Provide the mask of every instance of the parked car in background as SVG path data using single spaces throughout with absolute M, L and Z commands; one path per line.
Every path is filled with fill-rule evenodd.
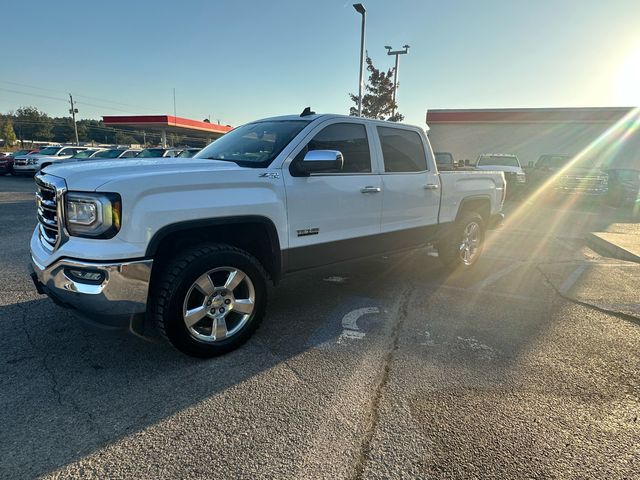
M 155 147 L 151 147 L 142 150 L 136 157 L 143 158 L 154 158 L 173 157 L 177 157 L 182 151 L 182 149 L 172 148 Z
M 619 207 L 628 206 L 640 206 L 640 163 L 637 168 L 626 168 L 612 167 L 607 169 L 608 179 L 608 183 L 607 202 L 611 205 Z
M 455 169 L 455 165 L 454 158 L 452 154 L 448 152 L 434 152 L 435 161 L 438 169 L 442 171 L 447 170 L 451 170 Z
M 466 162 L 455 162 L 453 155 L 449 152 L 434 152 L 435 161 L 437 166 L 440 171 L 469 171 L 474 169 L 468 165 L 468 161 Z
M 8 153 L 4 156 L 0 158 L 0 175 L 9 174 L 14 174 L 13 168 L 15 157 L 30 154 L 37 153 L 39 149 L 26 149 Z
M 503 171 L 507 184 L 507 195 L 508 197 L 522 192 L 526 182 L 526 175 L 517 156 L 513 154 L 482 154 L 477 157 L 475 168 L 478 170 L 493 171 Z
M 103 150 L 104 149 L 98 148 L 87 148 L 89 149 L 77 151 L 72 157 L 64 158 L 66 157 L 55 158 L 42 162 L 40 170 L 42 170 L 50 165 L 63 163 L 80 161 L 87 160 L 91 159 L 94 155 Z
M 176 155 L 181 158 L 191 158 L 201 150 L 200 148 L 185 148 L 180 154 Z
M 42 149 L 37 153 L 16 157 L 14 163 L 13 169 L 15 174 L 20 175 L 32 175 L 38 172 L 45 166 L 52 165 L 56 160 L 67 159 L 79 152 L 88 149 L 88 147 L 72 146 L 50 146 Z
M 128 158 L 132 158 L 137 157 L 141 150 L 135 149 L 130 149 L 115 148 L 111 149 L 105 149 L 95 154 L 92 158 L 95 159 L 107 159 Z
M 530 189 L 538 189 L 547 182 L 545 197 L 550 198 L 571 194 L 590 196 L 604 196 L 608 190 L 608 176 L 591 158 L 585 157 L 576 160 L 569 154 L 544 154 L 534 163 L 530 162 L 527 171 L 528 185 Z

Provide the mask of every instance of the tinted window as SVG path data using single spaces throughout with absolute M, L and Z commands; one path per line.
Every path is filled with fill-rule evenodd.
M 364 173 L 371 172 L 371 160 L 369 146 L 365 126 L 361 124 L 349 123 L 338 123 L 326 127 L 322 130 L 308 143 L 306 148 L 300 153 L 298 158 L 302 158 L 307 151 L 314 150 L 336 150 L 342 153 L 344 161 L 343 173 Z
M 433 155 L 435 155 L 435 159 L 437 164 L 440 165 L 453 165 L 454 161 L 453 162 L 453 157 L 451 153 L 443 152 L 437 152 Z
M 418 133 L 413 131 L 403 129 L 386 127 L 377 127 L 382 149 L 385 169 L 386 172 L 414 172 L 427 170 L 426 157 L 422 139 Z
M 138 156 L 141 158 L 150 158 L 161 157 L 165 154 L 165 149 L 161 148 L 148 148 L 150 149 L 146 149 L 142 150 Z
M 520 165 L 518 160 L 516 156 L 502 155 L 481 155 L 478 160 L 477 163 L 478 166 L 498 166 L 519 167 Z

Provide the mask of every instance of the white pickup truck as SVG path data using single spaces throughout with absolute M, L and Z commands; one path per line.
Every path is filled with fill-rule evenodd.
M 419 127 L 338 115 L 318 115 L 305 111 L 302 115 L 270 118 L 246 124 L 221 137 L 192 158 L 102 161 L 87 169 L 86 162 L 50 166 L 37 175 L 38 223 L 31 239 L 32 277 L 39 292 L 94 319 L 113 322 L 125 319 L 137 329 L 141 319 L 154 320 L 173 346 L 192 356 L 208 357 L 226 352 L 245 342 L 264 317 L 268 282 L 277 284 L 284 274 L 312 267 L 434 243 L 444 263 L 453 268 L 471 268 L 482 252 L 485 230 L 501 222 L 506 180 L 501 172 L 454 172 L 439 174 L 428 138 Z

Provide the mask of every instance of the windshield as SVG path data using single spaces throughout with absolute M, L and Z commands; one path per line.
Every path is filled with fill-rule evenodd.
M 477 166 L 497 166 L 516 167 L 520 167 L 519 161 L 516 156 L 504 155 L 483 155 L 478 159 Z
M 62 148 L 60 147 L 46 147 L 39 151 L 38 154 L 43 155 L 54 155 Z
M 178 156 L 178 157 L 185 158 L 190 158 L 194 156 L 195 154 L 199 152 L 199 150 L 197 149 L 189 149 L 182 151 Z
M 143 150 L 139 153 L 137 157 L 140 158 L 145 158 L 162 157 L 165 152 L 165 149 L 161 148 L 149 148 Z
M 436 163 L 439 165 L 453 165 L 453 156 L 449 153 L 440 153 L 436 152 L 435 155 Z
M 19 156 L 28 154 L 30 150 L 19 150 L 17 151 L 12 153 L 11 155 L 14 156 Z
M 116 158 L 120 155 L 122 154 L 123 150 L 115 149 L 108 149 L 110 150 L 106 150 L 98 152 L 93 158 Z
M 554 169 L 559 169 L 566 166 L 574 159 L 568 155 L 544 155 L 539 159 L 537 166 L 544 167 L 548 167 Z M 592 158 L 583 157 L 572 164 L 572 167 L 587 168 L 592 168 L 595 166 L 594 162 Z
M 237 128 L 212 143 L 199 152 L 194 158 L 230 161 L 242 166 L 253 167 L 267 167 L 283 149 L 309 122 L 305 120 L 279 121 L 267 121 L 248 124 Z
M 74 156 L 73 154 L 72 158 L 79 159 L 88 158 L 97 150 L 85 150 L 77 152 Z

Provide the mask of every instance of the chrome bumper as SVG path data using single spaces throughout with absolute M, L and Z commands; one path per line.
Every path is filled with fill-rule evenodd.
M 98 263 L 67 259 L 62 259 L 47 267 L 42 266 L 32 256 L 31 261 L 31 276 L 39 293 L 48 295 L 56 304 L 76 310 L 92 319 L 113 324 L 124 322 L 136 314 L 145 313 L 153 260 L 127 261 L 115 263 Z M 82 270 L 102 273 L 102 279 L 94 282 L 81 280 L 70 274 L 74 270 Z

